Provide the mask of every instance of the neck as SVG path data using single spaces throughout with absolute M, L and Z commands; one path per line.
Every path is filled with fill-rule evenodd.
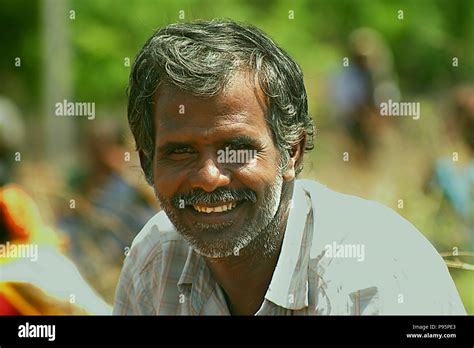
M 236 315 L 252 315 L 257 312 L 263 301 L 279 257 L 288 218 L 289 210 L 289 202 L 292 197 L 294 184 L 292 182 L 283 186 L 282 194 L 279 207 L 274 220 L 262 233 L 262 238 L 258 238 L 250 243 L 246 248 L 240 250 L 239 255 L 234 255 L 222 258 L 205 258 L 206 262 L 209 268 L 217 282 L 224 290 L 230 312 Z M 268 238 L 276 238 L 276 247 L 272 253 L 268 253 L 264 251 L 263 245 L 268 242 Z

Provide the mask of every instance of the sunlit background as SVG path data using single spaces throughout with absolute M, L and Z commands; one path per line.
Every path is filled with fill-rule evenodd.
M 76 305 L 91 313 L 105 313 L 100 297 L 111 306 L 122 262 L 134 237 L 143 225 L 159 208 L 141 172 L 126 121 L 126 85 L 134 57 L 154 30 L 169 23 L 199 19 L 228 18 L 253 24 L 265 31 L 299 63 L 304 71 L 310 111 L 317 128 L 316 147 L 307 157 L 302 177 L 315 179 L 335 190 L 378 201 L 392 208 L 415 225 L 430 241 L 446 261 L 468 313 L 474 313 L 474 1 L 378 1 L 276 0 L 272 1 L 156 0 L 127 1 L 123 0 L 0 0 L 0 183 L 10 195 L 2 194 L 2 207 L 16 223 L 3 242 L 42 243 L 58 253 L 57 260 L 41 268 L 57 284 L 52 291 L 45 288 L 46 276 L 39 271 L 31 278 L 0 283 L 0 309 L 12 314 L 79 313 Z M 379 103 L 387 100 L 420 103 L 420 117 L 382 117 Z M 58 117 L 55 105 L 64 101 L 94 103 L 94 117 Z M 7 267 L 18 260 L 4 257 L 0 261 L 0 276 Z M 89 290 L 97 292 L 97 299 L 85 299 Z M 64 273 L 78 269 L 73 282 Z M 80 292 L 74 281 L 91 288 Z

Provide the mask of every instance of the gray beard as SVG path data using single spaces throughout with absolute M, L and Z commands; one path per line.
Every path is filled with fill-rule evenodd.
M 277 214 L 281 201 L 283 182 L 282 176 L 278 175 L 275 182 L 264 195 L 261 205 L 262 207 L 256 218 L 246 223 L 243 228 L 243 232 L 238 235 L 220 239 L 211 242 L 207 242 L 200 239 L 186 227 L 182 225 L 177 217 L 174 213 L 173 206 L 169 201 L 162 199 L 155 190 L 156 196 L 166 214 L 175 227 L 177 231 L 183 238 L 197 253 L 209 258 L 219 258 L 228 257 L 232 255 L 238 256 L 241 250 L 245 248 L 245 253 L 259 250 L 259 253 L 265 257 L 269 257 L 278 251 L 279 241 L 279 232 L 278 228 L 281 221 L 281 215 Z M 225 228 L 230 227 L 231 223 L 227 226 L 222 224 L 218 225 L 197 223 L 195 228 L 212 232 L 213 228 L 217 232 Z

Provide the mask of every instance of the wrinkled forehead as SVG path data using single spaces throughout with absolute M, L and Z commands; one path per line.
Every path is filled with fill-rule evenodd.
M 161 84 L 154 95 L 152 108 L 155 118 L 155 130 L 157 137 L 166 135 L 170 132 L 193 129 L 213 129 L 221 127 L 228 127 L 238 124 L 245 125 L 250 128 L 260 127 L 260 131 L 264 131 L 266 127 L 265 119 L 267 108 L 265 101 L 265 95 L 251 73 L 239 73 L 232 77 L 223 89 L 217 95 L 210 97 L 197 96 L 187 91 L 182 90 L 168 83 Z

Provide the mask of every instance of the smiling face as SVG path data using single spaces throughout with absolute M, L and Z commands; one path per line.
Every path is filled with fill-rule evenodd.
M 254 241 L 260 241 L 258 245 L 269 249 L 273 249 L 279 215 L 277 214 L 284 182 L 295 178 L 291 166 L 283 172 L 280 168 L 280 154 L 273 140 L 271 131 L 265 117 L 264 93 L 250 81 L 248 74 L 240 73 L 235 75 L 219 95 L 208 98 L 198 97 L 166 84 L 161 85 L 154 96 L 155 134 L 155 150 L 153 168 L 153 178 L 155 192 L 162 207 L 178 231 L 197 252 L 209 257 L 225 257 L 234 254 Z M 229 155 L 245 154 L 249 160 L 240 161 Z

